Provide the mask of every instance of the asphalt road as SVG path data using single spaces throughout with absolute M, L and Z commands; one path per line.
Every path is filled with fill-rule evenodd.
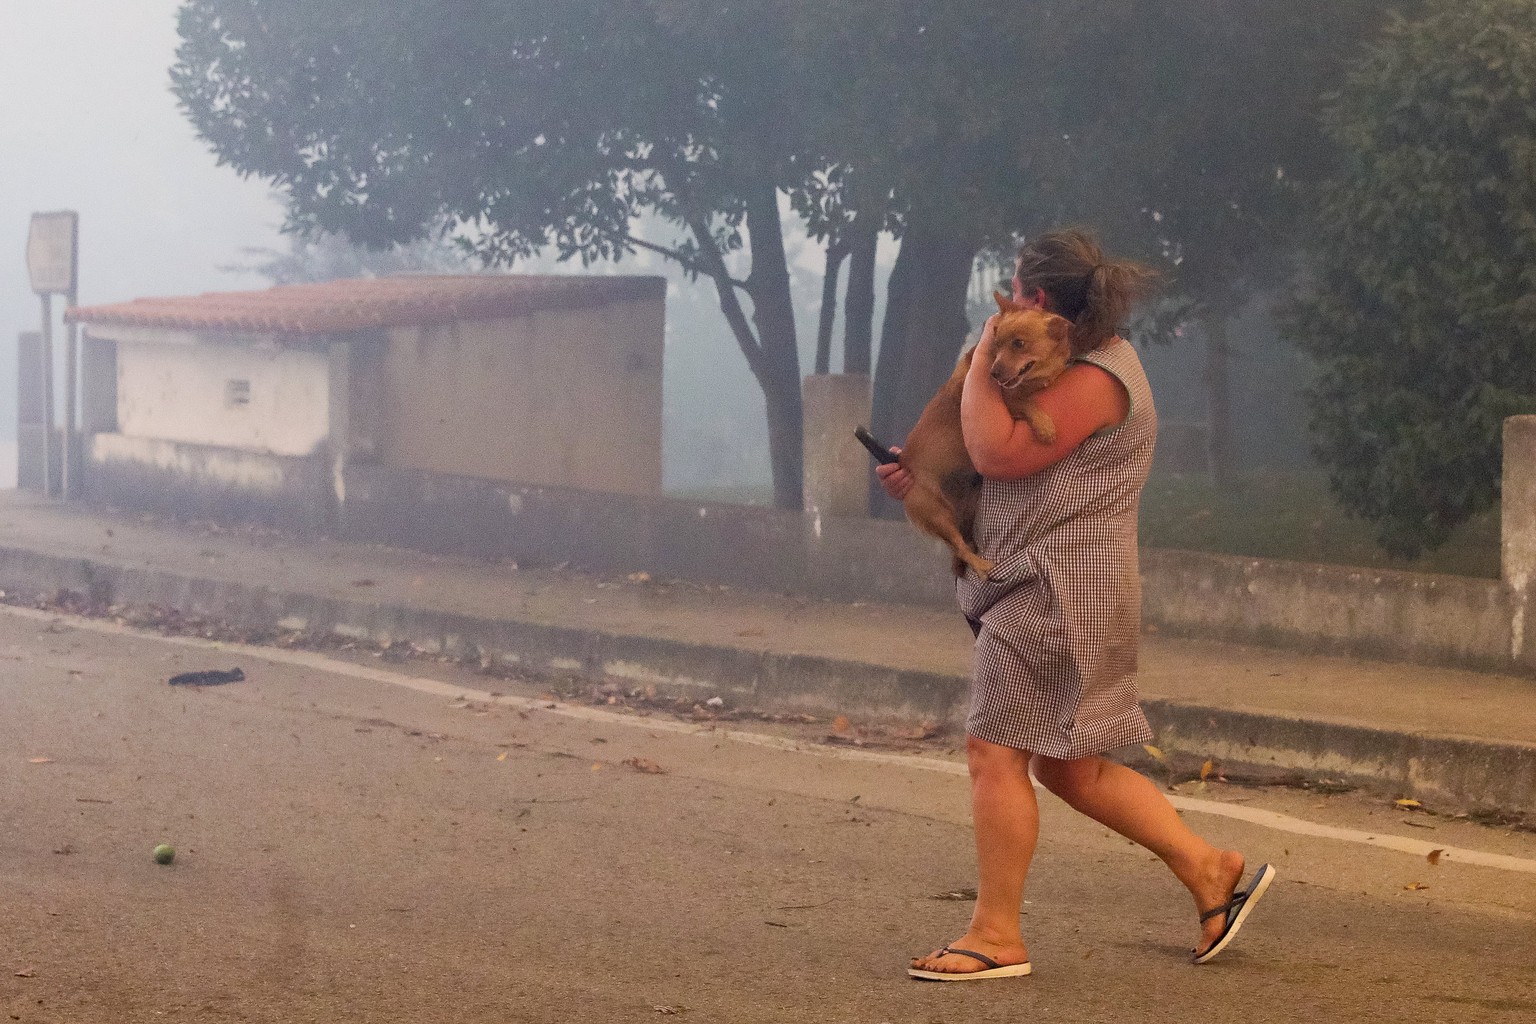
M 962 933 L 970 903 L 934 897 L 974 886 L 965 780 L 951 752 L 931 743 L 917 755 L 872 756 L 814 743 L 826 725 L 775 729 L 761 742 L 666 719 L 561 704 L 547 709 L 537 686 L 488 680 L 450 667 L 335 661 L 281 651 L 283 662 L 141 635 L 103 633 L 100 624 L 0 610 L 0 1022 L 278 1021 L 299 1022 L 718 1021 L 722 1022 L 1219 1021 L 1530 1021 L 1536 1018 L 1536 838 L 1352 798 L 1214 787 L 1190 795 L 1189 820 L 1217 842 L 1279 865 L 1280 879 L 1228 955 L 1199 969 L 1185 961 L 1195 926 L 1185 895 L 1150 856 L 1049 799 L 1024 921 L 1036 973 L 1027 978 L 953 986 L 907 981 L 905 959 Z M 1357 841 L 1302 835 L 1295 824 L 1234 821 L 1221 808 L 1276 812 L 1360 833 Z M 198 690 L 166 685 L 175 672 L 240 665 L 245 681 Z M 1446 856 L 1380 848 L 1364 836 L 1444 844 Z M 164 841 L 178 848 L 174 864 L 156 865 L 150 851 Z M 1467 850 L 1494 853 L 1493 867 L 1466 863 Z

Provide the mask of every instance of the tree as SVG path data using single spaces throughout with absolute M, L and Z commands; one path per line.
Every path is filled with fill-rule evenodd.
M 1501 420 L 1536 410 L 1536 6 L 1522 0 L 1428 0 L 1418 20 L 1396 20 L 1329 105 L 1324 127 L 1347 156 L 1343 171 L 1318 191 L 1309 251 L 1311 288 L 1290 310 L 1288 332 L 1320 365 L 1319 379 L 1310 397 L 1317 455 L 1329 467 L 1331 488 L 1345 508 L 1375 523 L 1381 544 L 1394 554 L 1407 557 L 1442 543 L 1455 525 L 1491 505 L 1499 488 Z
M 1340 0 L 1320 19 L 1313 4 L 1241 0 L 1172 0 L 1159 4 L 1114 5 L 1105 19 L 1080 31 L 1065 47 L 1065 69 L 1053 93 L 1060 159 L 1049 190 L 1063 219 L 1097 225 L 1116 250 L 1141 258 L 1163 272 L 1159 299 L 1138 324 L 1141 341 L 1169 344 L 1178 335 L 1203 341 L 1211 476 L 1221 486 L 1234 481 L 1229 323 L 1254 295 L 1279 286 L 1291 277 L 1304 211 L 1301 186 L 1330 170 L 1337 155 L 1321 136 L 1317 124 L 1323 93 L 1339 84 L 1362 44 L 1378 30 L 1388 5 L 1376 0 Z
M 1093 226 L 1115 251 L 1161 266 L 1169 285 L 1159 306 L 1167 327 L 1201 323 L 1208 341 L 1213 436 L 1227 437 L 1224 326 L 1252 293 L 1286 278 L 1300 209 L 1294 183 L 1315 177 L 1332 157 L 1316 126 L 1320 97 L 1383 17 L 1379 1 L 1342 0 L 1321 20 L 1311 4 L 1252 0 L 1111 0 L 1093 5 L 1065 2 L 995 5 L 983 12 L 963 5 L 929 6 L 905 23 L 928 28 L 916 39 L 885 41 L 868 57 L 847 62 L 861 76 L 845 109 L 848 162 L 861 173 L 876 169 L 891 183 L 890 221 L 903 242 L 890 282 L 873 416 L 877 433 L 899 439 L 949 369 L 969 326 L 963 316 L 966 287 L 978 249 L 1011 250 L 1018 237 L 1077 222 Z M 856 28 L 837 48 L 858 55 L 861 35 Z M 860 102 L 860 86 L 885 98 L 883 103 Z M 1213 463 L 1224 472 L 1230 463 L 1218 446 Z
M 786 198 L 828 249 L 818 367 L 826 364 L 839 269 L 849 262 L 845 366 L 867 368 L 873 339 L 873 242 L 885 231 L 900 239 L 874 373 L 874 430 L 899 440 L 950 367 L 967 332 L 966 289 L 977 251 L 1086 211 L 1089 223 L 1131 224 L 1149 204 L 1149 188 L 1188 155 L 1181 145 L 1238 122 L 1261 134 L 1267 122 L 1232 104 L 1226 84 L 1254 63 L 1301 83 L 1311 71 L 1284 33 L 1198 60 L 1213 21 L 1237 24 L 1267 6 L 1259 0 L 985 2 L 969 6 L 932 0 L 761 0 L 505 0 L 496 4 L 431 0 L 187 0 L 172 85 L 196 127 L 224 163 L 277 183 L 289 196 L 292 227 L 344 231 L 369 245 L 405 242 L 444 219 L 461 224 L 485 260 L 501 265 L 549 246 L 563 256 L 592 261 L 652 249 L 713 282 L 732 333 L 765 394 L 777 504 L 799 507 L 801 471 L 800 370 L 780 202 Z M 1228 166 L 1197 182 L 1169 176 L 1193 206 L 1226 200 Z M 640 218 L 675 228 L 679 238 L 639 237 Z
M 661 253 L 714 282 L 725 317 L 766 397 L 776 502 L 798 508 L 801 488 L 800 371 L 779 204 L 781 190 L 799 181 L 813 160 L 789 102 L 798 73 L 783 2 L 729 6 L 690 0 L 510 0 L 495 4 L 402 0 L 316 4 L 308 0 L 187 0 L 172 87 L 198 131 L 223 163 L 277 184 L 289 196 L 292 229 L 341 231 L 371 246 L 408 242 L 443 220 L 458 223 L 486 262 L 501 265 L 551 246 L 564 258 L 611 259 L 642 248 Z M 658 241 L 634 235 L 634 224 L 645 215 L 678 228 L 683 239 Z M 745 278 L 733 274 L 730 255 L 745 248 L 751 262 Z

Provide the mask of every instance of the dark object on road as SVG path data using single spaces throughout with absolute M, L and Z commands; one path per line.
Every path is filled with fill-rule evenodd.
M 171 677 L 168 681 L 169 685 L 209 686 L 245 680 L 245 675 L 241 669 L 237 667 L 227 671 L 219 670 L 207 670 L 187 672 Z

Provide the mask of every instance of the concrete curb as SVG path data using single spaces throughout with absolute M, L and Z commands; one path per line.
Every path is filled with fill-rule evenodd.
M 408 641 L 423 649 L 474 659 L 491 659 L 528 675 L 655 685 L 660 692 L 717 695 L 758 709 L 938 723 L 956 730 L 964 724 L 967 678 L 960 674 L 910 671 L 816 655 L 789 654 L 510 619 L 493 619 L 403 604 L 382 604 L 185 575 L 97 559 L 53 555 L 0 545 L 0 583 L 8 597 L 27 602 L 52 597 L 61 589 L 78 592 L 97 604 L 159 605 L 252 631 L 297 631 L 381 642 Z M 1288 770 L 1339 778 L 1391 795 L 1415 797 L 1427 803 L 1536 815 L 1536 745 L 1396 732 L 1362 725 L 1150 699 L 1143 704 L 1165 752 L 1215 758 L 1224 764 Z

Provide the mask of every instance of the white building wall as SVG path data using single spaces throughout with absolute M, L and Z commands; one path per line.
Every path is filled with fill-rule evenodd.
M 202 343 L 119 343 L 117 358 L 118 386 L 118 430 L 122 435 L 249 450 L 288 456 L 309 456 L 327 438 L 329 427 L 328 359 L 324 353 L 290 349 L 251 347 Z

